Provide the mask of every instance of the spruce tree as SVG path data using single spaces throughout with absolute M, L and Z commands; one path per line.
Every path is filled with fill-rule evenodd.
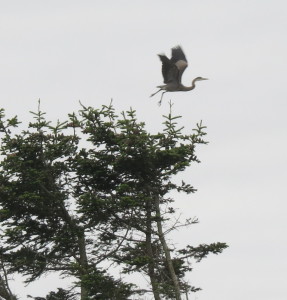
M 33 282 L 47 272 L 59 272 L 63 275 L 77 278 L 75 285 L 80 286 L 80 299 L 127 299 L 134 293 L 146 292 L 111 275 L 111 271 L 104 270 L 107 263 L 117 263 L 124 273 L 139 272 L 149 277 L 154 299 L 182 299 L 182 294 L 198 290 L 185 281 L 185 274 L 191 270 L 189 262 L 191 257 L 199 261 L 209 253 L 219 254 L 227 245 L 223 243 L 214 243 L 209 245 L 187 246 L 183 249 L 178 249 L 167 240 L 166 233 L 177 228 L 170 220 L 175 213 L 171 191 L 192 193 L 196 190 L 189 183 L 176 184 L 179 175 L 194 162 L 199 162 L 195 153 L 196 145 L 204 144 L 205 127 L 199 122 L 192 134 L 184 134 L 183 129 L 176 124 L 180 117 L 169 115 L 164 117 L 164 130 L 159 133 L 150 133 L 146 131 L 144 123 L 137 120 L 135 111 L 131 109 L 117 116 L 112 105 L 98 109 L 82 106 L 78 113 L 69 113 L 67 121 L 51 124 L 39 107 L 37 112 L 32 112 L 33 118 L 26 129 L 19 131 L 17 127 L 23 126 L 16 118 L 6 119 L 2 108 L 0 115 L 1 148 L 0 177 L 0 191 L 1 255 L 9 274 L 17 272 L 25 276 L 27 282 Z M 186 220 L 184 225 L 188 226 L 197 223 L 197 219 Z

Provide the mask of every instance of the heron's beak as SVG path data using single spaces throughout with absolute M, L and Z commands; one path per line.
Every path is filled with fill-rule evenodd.
M 202 80 L 208 80 L 208 78 L 202 78 Z

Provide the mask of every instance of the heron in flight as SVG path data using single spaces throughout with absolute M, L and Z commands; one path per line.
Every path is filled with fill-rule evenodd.
M 158 55 L 162 63 L 162 73 L 164 80 L 165 85 L 156 86 L 160 89 L 149 97 L 151 97 L 158 93 L 158 92 L 163 91 L 160 100 L 158 104 L 161 105 L 162 100 L 164 93 L 168 92 L 187 91 L 193 90 L 197 81 L 207 80 L 207 78 L 200 77 L 196 77 L 192 82 L 192 86 L 184 86 L 181 82 L 182 75 L 188 65 L 188 63 L 184 53 L 180 46 L 175 46 L 177 47 L 172 48 L 172 54 L 170 59 L 166 56 L 162 54 Z

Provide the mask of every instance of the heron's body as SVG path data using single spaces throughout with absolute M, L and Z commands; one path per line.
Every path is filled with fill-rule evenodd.
M 206 80 L 206 78 L 198 77 L 193 80 L 191 86 L 184 86 L 181 82 L 182 75 L 184 71 L 187 67 L 188 63 L 184 53 L 180 46 L 176 47 L 172 48 L 172 55 L 170 59 L 164 55 L 160 54 L 159 57 L 162 63 L 162 73 L 164 80 L 165 85 L 156 86 L 160 89 L 156 93 L 152 94 L 151 97 L 158 93 L 158 92 L 163 91 L 159 104 L 161 104 L 162 99 L 165 92 L 169 92 L 188 91 L 195 89 L 195 81 Z

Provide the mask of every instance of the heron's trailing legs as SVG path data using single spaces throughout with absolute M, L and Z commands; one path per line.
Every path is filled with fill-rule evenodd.
M 165 92 L 167 92 L 167 91 L 163 91 L 161 97 L 160 101 L 158 103 L 159 107 L 160 106 L 162 101 L 163 95 Z M 161 91 L 163 90 L 161 89 L 160 88 L 157 92 L 153 93 L 150 97 L 152 97 Z
M 157 92 L 153 93 L 150 97 L 152 97 L 157 94 L 157 93 L 161 91 L 161 90 L 160 88 Z
M 161 97 L 160 101 L 158 103 L 159 106 L 161 106 L 161 104 L 163 97 L 164 93 L 166 93 L 166 91 L 163 91 Z

